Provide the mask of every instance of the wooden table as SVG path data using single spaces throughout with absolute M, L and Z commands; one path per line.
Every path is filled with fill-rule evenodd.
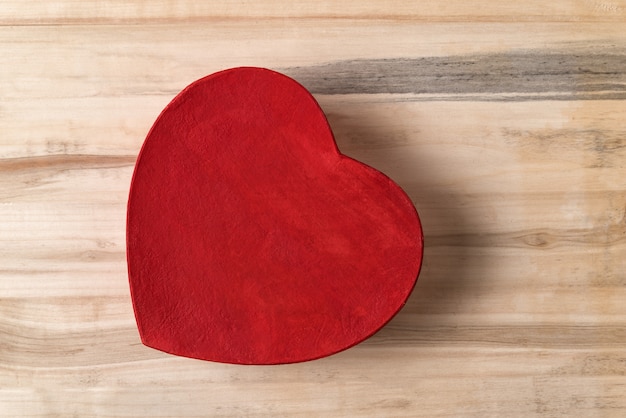
M 485 2 L 427 0 L 410 5 L 400 1 L 298 2 L 105 1 L 57 2 L 6 0 L 0 8 L 0 416 L 66 417 L 343 416 L 467 416 L 626 417 L 626 1 Z M 216 70 L 243 65 L 270 67 L 295 77 L 313 92 L 328 116 L 341 151 L 385 172 L 406 189 L 422 217 L 426 239 L 425 262 L 417 287 L 404 309 L 388 326 L 366 342 L 330 358 L 284 366 L 235 366 L 174 357 L 140 344 L 129 295 L 125 257 L 125 212 L 130 178 L 141 143 L 161 109 L 187 84 Z

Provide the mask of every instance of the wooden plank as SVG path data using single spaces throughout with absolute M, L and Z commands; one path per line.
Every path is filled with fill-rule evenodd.
M 521 3 L 511 1 L 499 2 L 451 0 L 444 3 L 433 0 L 409 3 L 396 0 L 374 1 L 376 0 L 338 2 L 328 1 L 263 2 L 245 1 L 217 1 L 197 2 L 189 0 L 175 2 L 162 0 L 147 2 L 140 0 L 123 1 L 119 0 L 97 1 L 93 0 L 83 1 L 70 0 L 50 2 L 38 1 L 26 3 L 15 0 L 4 1 L 0 13 L 0 24 L 10 25 L 21 24 L 126 23 L 134 24 L 157 21 L 231 19 L 258 19 L 293 18 L 387 20 L 437 21 L 508 22 L 530 21 L 559 22 L 565 21 L 574 22 L 624 21 L 626 4 L 623 0 L 603 1 L 561 0 L 548 3 L 534 0 Z
M 395 349 L 392 356 L 379 356 L 374 348 L 358 347 L 350 358 L 342 354 L 319 362 L 283 366 L 274 371 L 261 368 L 238 368 L 228 365 L 207 365 L 184 359 L 155 359 L 134 362 L 132 372 L 127 364 L 111 364 L 105 367 L 77 368 L 73 373 L 49 367 L 37 386 L 0 393 L 3 404 L 25 416 L 65 415 L 75 413 L 114 416 L 129 416 L 138 412 L 147 416 L 232 416 L 239 415 L 272 416 L 279 412 L 293 416 L 310 416 L 320 412 L 334 416 L 354 415 L 363 416 L 443 416 L 491 414 L 496 411 L 518 416 L 566 416 L 571 414 L 614 416 L 624 407 L 623 391 L 624 385 L 623 375 L 607 374 L 607 366 L 612 371 L 621 360 L 619 353 L 607 351 L 591 355 L 568 351 L 545 351 L 525 352 L 501 350 L 485 352 L 473 349 Z M 189 396 L 189 386 L 212 388 L 203 396 Z M 393 369 L 395 379 L 381 387 L 379 375 Z M 531 363 L 543 377 L 530 377 L 524 367 Z M 26 369 L 22 372 L 23 380 L 34 379 L 37 372 Z M 348 384 L 338 387 L 329 383 L 329 379 L 340 379 Z M 150 387 L 145 385 L 145 375 L 152 375 Z M 77 396 L 81 399 L 70 403 L 62 400 Z M 445 404 L 438 401 L 439 397 L 447 399 Z M 290 391 L 284 391 L 285 384 L 290 386 Z M 475 375 L 486 375 L 478 380 Z M 363 369 L 363 363 L 371 365 Z
M 410 77 L 390 74 L 390 80 L 407 84 L 422 71 L 423 65 L 412 65 L 410 60 L 424 59 L 427 68 L 434 68 L 449 56 L 477 62 L 469 73 L 474 90 L 458 93 L 465 83 L 452 73 L 452 80 L 437 83 L 437 89 L 428 94 L 394 95 L 393 100 L 530 100 L 543 100 L 541 94 L 525 92 L 523 88 L 504 90 L 508 75 L 496 79 L 489 64 L 495 58 L 512 67 L 523 61 L 533 62 L 546 58 L 557 68 L 548 83 L 540 71 L 531 68 L 528 75 L 536 89 L 560 89 L 560 99 L 593 98 L 593 93 L 604 99 L 624 94 L 623 75 L 626 33 L 619 24 L 565 24 L 550 26 L 539 24 L 500 25 L 442 24 L 418 25 L 405 23 L 353 24 L 339 30 L 333 21 L 285 23 L 266 21 L 255 27 L 243 23 L 189 24 L 103 28 L 96 30 L 89 26 L 61 27 L 24 27 L 0 28 L 0 48 L 10 64 L 2 67 L 0 115 L 3 131 L 0 141 L 0 158 L 60 153 L 119 154 L 120 148 L 130 143 L 136 150 L 157 114 L 175 94 L 192 81 L 214 71 L 237 65 L 264 66 L 281 70 L 298 78 L 318 95 L 333 92 L 332 83 L 342 82 L 341 76 L 322 82 L 326 74 L 339 70 L 346 71 L 348 63 L 363 59 L 365 68 L 386 59 L 398 59 L 389 69 L 408 72 Z M 578 66 L 578 61 L 591 65 L 600 58 L 606 58 L 614 71 L 602 74 L 590 73 L 588 68 Z M 353 82 L 370 83 L 354 64 L 350 64 Z M 433 81 L 419 78 L 411 84 L 425 89 Z M 334 93 L 368 93 L 361 88 L 345 88 Z M 558 67 L 558 53 L 567 55 L 569 62 L 562 68 Z M 246 55 L 232 55 L 232 48 L 250 48 Z M 187 46 L 181 49 L 178 38 L 182 31 Z M 338 42 L 345 43 L 345 49 L 332 48 Z M 613 39 L 615 47 L 608 47 L 605 39 Z M 116 135 L 109 135 L 109 125 L 116 129 Z M 569 81 L 559 86 L 559 75 Z M 482 89 L 482 98 L 472 96 Z M 471 45 L 463 42 L 470 37 Z

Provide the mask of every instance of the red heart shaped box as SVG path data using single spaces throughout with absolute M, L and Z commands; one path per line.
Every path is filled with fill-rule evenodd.
M 272 364 L 298 362 L 319 358 L 348 348 L 371 336 L 392 318 L 406 302 L 417 280 L 423 254 L 423 235 L 417 212 L 407 195 L 387 176 L 340 153 L 324 114 L 312 95 L 292 78 L 270 70 L 258 68 L 236 68 L 209 75 L 189 85 L 163 110 L 146 138 L 135 167 L 128 204 L 127 225 L 127 256 L 131 293 L 140 336 L 145 345 L 176 355 L 221 362 L 245 364 Z

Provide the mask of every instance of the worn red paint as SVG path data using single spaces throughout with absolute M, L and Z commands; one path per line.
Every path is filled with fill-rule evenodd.
M 127 253 L 131 292 L 139 331 L 144 344 L 172 354 L 220 362 L 250 364 L 275 364 L 311 360 L 341 351 L 371 336 L 398 312 L 414 287 L 421 264 L 423 244 L 422 231 L 417 214 L 408 196 L 385 175 L 340 153 L 321 108 L 306 89 L 288 77 L 264 68 L 237 68 L 210 75 L 190 85 L 165 108 L 147 136 L 136 165 L 128 204 Z

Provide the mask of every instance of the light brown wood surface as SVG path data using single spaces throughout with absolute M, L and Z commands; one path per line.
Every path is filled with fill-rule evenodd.
M 103 417 L 308 416 L 341 417 L 459 416 L 626 417 L 626 1 L 437 2 L 363 1 L 336 2 L 66 1 L 8 1 L 0 3 L 0 372 L 0 417 Z M 162 108 L 188 83 L 217 70 L 242 65 L 269 67 L 289 74 L 310 88 L 326 112 L 341 151 L 383 171 L 407 190 L 422 218 L 426 243 L 423 271 L 408 304 L 390 324 L 366 342 L 330 358 L 284 366 L 235 366 L 174 357 L 143 346 L 136 331 L 128 287 L 125 257 L 125 205 L 135 159 L 146 134 Z

